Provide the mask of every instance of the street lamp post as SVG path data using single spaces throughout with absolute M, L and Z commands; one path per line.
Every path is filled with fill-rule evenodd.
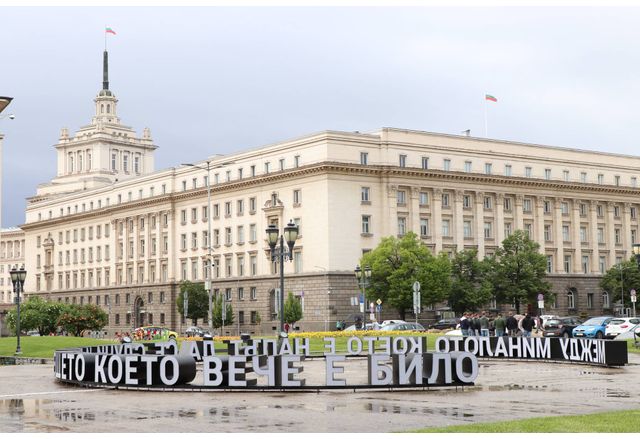
M 278 261 L 279 265 L 280 283 L 280 292 L 279 296 L 280 300 L 279 306 L 280 324 L 280 333 L 284 333 L 284 260 L 293 261 L 293 255 L 292 251 L 298 236 L 299 228 L 291 220 L 284 229 L 284 233 L 281 235 L 278 227 L 271 223 L 266 230 L 267 239 L 271 252 L 271 261 L 274 262 Z M 287 248 L 284 244 L 286 240 Z M 279 246 L 277 246 L 279 240 Z
M 23 265 L 19 270 L 16 265 L 10 271 L 10 275 L 14 290 L 15 295 L 16 293 L 15 301 L 17 305 L 17 318 L 16 323 L 17 345 L 16 351 L 15 355 L 21 355 L 20 338 L 20 294 L 23 290 L 23 286 L 26 278 L 26 271 Z
M 188 327 L 188 322 L 187 318 L 188 312 L 188 291 L 185 290 L 183 293 L 183 312 L 186 326 L 187 325 Z
M 371 276 L 371 269 L 369 266 L 365 266 L 362 270 L 358 264 L 354 271 L 355 276 L 358 282 L 359 287 L 360 287 L 363 299 L 363 311 L 362 330 L 366 329 L 366 298 L 365 289 L 369 284 Z
M 208 171 L 207 172 L 207 206 L 208 238 L 207 242 L 208 254 L 207 258 L 208 264 L 206 288 L 208 292 L 208 307 L 207 322 L 212 334 L 213 334 L 213 330 L 212 326 L 213 320 L 213 302 L 212 273 L 214 265 L 213 263 L 212 246 L 212 220 L 211 197 L 211 177 L 210 170 L 220 168 L 234 163 L 236 162 L 226 162 L 211 168 L 211 160 L 206 160 L 206 167 L 204 167 L 188 163 L 184 163 L 183 166 L 188 166 Z M 186 312 L 185 314 L 185 322 L 186 320 Z

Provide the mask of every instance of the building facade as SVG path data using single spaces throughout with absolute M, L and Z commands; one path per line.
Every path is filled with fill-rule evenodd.
M 13 304 L 15 297 L 9 271 L 15 267 L 22 267 L 25 263 L 25 234 L 20 228 L 0 229 L 0 304 Z
M 555 314 L 597 314 L 614 312 L 609 294 L 598 289 L 599 278 L 611 266 L 631 257 L 632 243 L 637 242 L 638 226 L 640 157 L 390 128 L 371 133 L 327 131 L 221 157 L 215 156 L 193 165 L 154 171 L 154 146 L 147 128 L 139 139 L 131 128 L 122 126 L 115 111 L 117 102 L 106 81 L 97 95 L 94 120 L 71 137 L 64 128 L 57 148 L 57 177 L 39 187 L 35 196 L 28 200 L 24 230 L 24 251 L 28 277 L 25 292 L 68 303 L 95 303 L 110 313 L 109 331 L 124 331 L 146 324 L 158 324 L 182 331 L 187 324 L 179 316 L 176 301 L 181 280 L 205 281 L 211 271 L 214 292 L 224 295 L 234 308 L 234 324 L 223 332 L 269 333 L 277 324 L 275 291 L 279 284 L 277 267 L 270 262 L 265 230 L 270 223 L 282 228 L 290 219 L 300 226 L 300 234 L 293 251 L 293 261 L 286 264 L 286 292 L 292 291 L 304 304 L 302 329 L 318 330 L 335 328 L 335 322 L 360 312 L 351 299 L 359 293 L 353 271 L 363 253 L 375 248 L 382 237 L 414 231 L 434 253 L 474 248 L 481 257 L 493 254 L 504 238 L 520 228 L 540 245 L 556 297 L 547 312 Z M 429 310 L 420 317 L 434 318 L 437 310 Z M 213 198 L 207 203 L 208 187 Z

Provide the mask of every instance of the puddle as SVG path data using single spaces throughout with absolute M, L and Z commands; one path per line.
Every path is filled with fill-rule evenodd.
M 468 412 L 458 408 L 451 408 L 443 407 L 437 408 L 404 406 L 380 403 L 366 403 L 364 406 L 365 410 L 372 413 L 410 414 L 423 415 L 436 415 L 454 418 L 467 418 L 474 417 L 474 414 Z

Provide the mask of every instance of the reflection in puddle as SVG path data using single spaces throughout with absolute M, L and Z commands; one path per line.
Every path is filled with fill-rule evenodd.
M 438 408 L 422 407 L 416 407 L 395 405 L 391 405 L 380 403 L 366 403 L 364 407 L 368 411 L 374 413 L 410 414 L 427 415 L 435 415 L 458 418 L 469 418 L 475 415 L 457 408 L 442 407 Z

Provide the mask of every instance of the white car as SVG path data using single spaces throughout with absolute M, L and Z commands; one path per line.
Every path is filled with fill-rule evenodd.
M 616 336 L 614 340 L 636 340 L 640 341 L 640 324 L 634 326 L 632 326 L 631 330 L 622 333 L 617 336 Z M 634 338 L 634 334 L 635 332 L 635 336 Z
M 626 332 L 630 331 L 632 327 L 640 323 L 640 318 L 630 317 L 632 318 L 625 317 L 621 317 L 612 319 L 606 326 L 605 333 L 605 338 L 614 338 L 619 335 Z

